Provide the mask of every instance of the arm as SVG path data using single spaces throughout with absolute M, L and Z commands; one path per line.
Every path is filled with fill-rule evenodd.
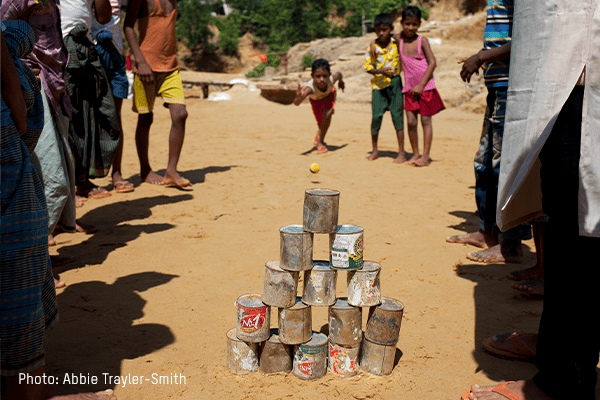
M 376 64 L 376 60 L 377 58 L 374 52 L 375 46 L 373 41 L 370 45 L 368 50 L 365 56 L 366 60 L 365 61 L 365 71 L 370 74 L 375 75 L 382 74 L 389 77 L 394 77 L 394 72 L 391 67 L 379 68 L 375 68 Z
M 313 92 L 312 88 L 308 87 L 302 87 L 299 82 L 296 97 L 294 100 L 293 104 L 297 106 L 299 106 L 304 99 Z
M 338 72 L 334 74 L 332 78 L 332 84 L 335 85 L 336 81 L 338 82 L 338 86 L 340 90 L 344 91 L 345 87 L 345 84 L 343 80 L 342 73 L 340 72 Z
M 124 30 L 126 39 L 135 58 L 136 65 L 138 69 L 138 76 L 142 82 L 149 83 L 154 81 L 154 75 L 152 70 L 142 53 L 140 47 L 134 28 L 136 22 L 141 10 L 143 0 L 131 0 L 129 2 L 124 23 Z
M 461 59 L 457 62 L 463 64 L 460 74 L 462 80 L 469 83 L 471 77 L 474 73 L 478 75 L 479 73 L 479 69 L 484 63 L 497 61 L 501 61 L 510 59 L 511 41 L 499 47 L 491 49 L 484 49 L 468 58 Z
M 96 19 L 99 23 L 103 25 L 108 23 L 112 20 L 112 15 L 111 6 L 109 0 L 94 0 L 94 6 L 96 14 Z
M 1 86 L 2 98 L 7 105 L 11 112 L 11 116 L 14 122 L 19 135 L 23 135 L 27 129 L 27 123 L 26 118 L 27 114 L 27 110 L 20 83 L 20 79 L 7 47 L 6 43 L 3 36 L 0 31 L 1 45 L 1 52 L 3 56 L 1 58 Z
M 421 43 L 423 52 L 424 52 L 428 65 L 428 66 L 422 79 L 417 85 L 410 90 L 411 93 L 416 96 L 420 96 L 424 88 L 427 83 L 431 78 L 433 76 L 433 72 L 436 67 L 436 60 L 431 49 L 427 38 L 423 37 Z

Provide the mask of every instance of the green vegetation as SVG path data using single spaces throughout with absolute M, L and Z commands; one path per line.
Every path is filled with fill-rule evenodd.
M 302 61 L 304 68 L 308 68 L 312 67 L 312 64 L 314 60 L 314 58 L 312 54 L 306 54 L 302 57 Z
M 262 63 L 256 67 L 250 72 L 245 75 L 249 78 L 254 77 L 260 77 L 264 76 L 266 67 L 274 67 L 276 72 L 277 71 L 282 61 L 281 57 L 273 55 L 268 57 L 267 62 Z
M 225 18 L 212 16 L 222 8 L 222 2 L 207 4 L 201 0 L 179 0 L 178 6 L 180 17 L 177 23 L 178 39 L 184 39 L 189 46 L 200 45 L 205 51 L 212 50 L 207 41 L 212 34 L 208 28 L 209 23 L 215 24 L 220 32 L 217 46 L 224 54 L 233 55 L 237 52 L 238 38 L 248 31 L 261 39 L 274 52 L 284 51 L 299 42 L 308 42 L 314 39 L 339 36 L 345 37 L 362 35 L 362 18 L 372 21 L 378 13 L 398 13 L 410 0 L 230 0 L 229 4 L 236 10 Z M 345 18 L 346 24 L 334 25 L 327 19 L 333 11 L 338 16 Z M 426 20 L 427 9 L 420 7 Z

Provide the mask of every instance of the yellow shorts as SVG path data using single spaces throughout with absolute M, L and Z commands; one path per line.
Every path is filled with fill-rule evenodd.
M 136 73 L 133 86 L 134 100 L 132 110 L 140 114 L 147 114 L 152 112 L 155 100 L 157 95 L 161 96 L 164 101 L 164 106 L 168 108 L 168 104 L 180 104 L 185 105 L 183 89 L 179 70 L 175 70 L 171 72 L 154 72 L 154 82 L 148 84 L 142 82 Z

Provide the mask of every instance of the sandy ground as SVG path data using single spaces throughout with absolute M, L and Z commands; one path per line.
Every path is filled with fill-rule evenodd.
M 96 384 L 75 384 L 76 389 L 114 389 L 120 399 L 330 399 L 456 399 L 472 385 L 533 376 L 537 369 L 532 364 L 495 358 L 483 352 L 479 344 L 488 336 L 511 330 L 536 331 L 543 301 L 511 290 L 506 273 L 535 264 L 533 241 L 525 241 L 525 261 L 521 266 L 475 264 L 464 257 L 476 248 L 444 242 L 447 236 L 477 230 L 472 161 L 482 125 L 482 115 L 449 108 L 433 118 L 434 136 L 431 167 L 423 168 L 392 164 L 398 148 L 390 119 L 387 115 L 380 136 L 381 159 L 371 162 L 364 159 L 370 152 L 370 105 L 347 102 L 338 103 L 327 141 L 331 152 L 318 156 L 311 143 L 317 128 L 308 101 L 298 107 L 273 104 L 237 85 L 231 91 L 232 101 L 212 102 L 194 96 L 188 99 L 187 133 L 179 167 L 182 174 L 193 182 L 193 190 L 181 190 L 140 183 L 134 140 L 136 118 L 127 99 L 123 113 L 125 135 L 124 176 L 136 184 L 135 192 L 87 202 L 77 213 L 81 221 L 100 229 L 96 234 L 59 234 L 50 254 L 76 258 L 75 262 L 54 270 L 68 286 L 58 292 L 61 321 L 49 334 L 46 346 L 48 372 L 62 383 L 65 377 L 99 378 Z M 317 381 L 303 381 L 290 374 L 237 376 L 226 370 L 226 332 L 236 324 L 234 302 L 241 294 L 262 292 L 265 261 L 279 258 L 279 227 L 302 222 L 304 190 L 317 187 L 341 190 L 339 222 L 365 227 L 365 259 L 382 263 L 381 284 L 383 295 L 397 298 L 406 305 L 394 371 L 390 376 L 378 377 L 363 373 L 349 380 L 329 374 Z M 170 123 L 168 111 L 159 105 L 155 111 L 150 156 L 153 167 L 162 174 L 166 165 Z M 314 259 L 327 258 L 327 235 L 316 235 Z M 319 331 L 327 322 L 326 308 L 313 309 L 313 329 Z M 144 376 L 139 384 L 114 385 L 109 376 Z M 167 384 L 152 384 L 152 374 L 178 378 Z M 338 296 L 345 296 L 345 273 L 339 273 Z M 308 165 L 318 162 L 322 172 L 311 175 Z M 112 189 L 110 178 L 96 180 L 97 184 Z

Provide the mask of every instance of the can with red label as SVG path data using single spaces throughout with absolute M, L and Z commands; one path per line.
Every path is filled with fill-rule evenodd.
M 237 312 L 236 336 L 241 340 L 248 342 L 263 342 L 270 338 L 270 307 L 263 303 L 259 294 L 246 294 L 239 297 L 236 302 Z
M 306 343 L 294 346 L 293 373 L 294 375 L 301 379 L 307 380 L 311 380 L 319 378 L 325 375 L 327 370 L 328 353 L 327 348 L 327 338 L 324 334 L 313 332 L 311 340 Z
M 329 370 L 335 374 L 344 378 L 355 376 L 359 371 L 359 357 L 360 345 L 348 346 L 339 345 L 329 341 Z

